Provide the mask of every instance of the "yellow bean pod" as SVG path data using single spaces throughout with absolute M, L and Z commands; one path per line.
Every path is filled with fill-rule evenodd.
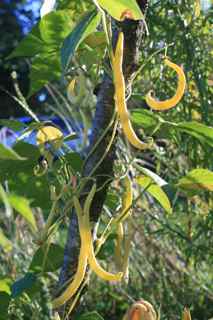
M 190 310 L 186 308 L 184 308 L 184 310 L 182 320 L 191 320 L 191 317 Z
M 163 101 L 159 101 L 152 97 L 152 91 L 149 91 L 145 98 L 147 104 L 154 110 L 167 110 L 177 105 L 182 98 L 183 97 L 186 85 L 186 80 L 184 72 L 182 68 L 169 60 L 166 58 L 163 62 L 169 67 L 176 71 L 178 78 L 178 83 L 176 92 L 172 98 Z
M 132 241 L 133 237 L 133 233 L 130 223 L 130 221 L 128 221 L 127 227 L 128 229 L 127 234 L 125 238 L 124 245 L 124 254 L 122 268 L 124 275 L 124 279 L 128 284 L 129 276 L 129 258 L 131 246 Z
M 79 226 L 81 241 L 81 246 L 78 261 L 78 265 L 76 273 L 75 273 L 73 281 L 72 281 L 61 295 L 53 300 L 53 308 L 57 308 L 64 304 L 70 299 L 72 298 L 79 288 L 84 278 L 86 271 L 88 259 L 88 255 L 90 247 L 89 239 L 87 237 L 87 232 L 86 232 L 83 220 L 83 213 L 79 201 L 75 196 L 73 199 L 76 212 L 77 212 L 78 218 Z
M 90 214 L 90 210 L 91 204 L 93 200 L 94 196 L 96 192 L 96 184 L 94 183 L 85 201 L 84 206 L 83 212 L 89 216 Z
M 135 147 L 142 150 L 149 148 L 151 145 L 151 143 L 145 143 L 140 140 L 135 133 L 130 120 L 125 97 L 125 82 L 122 69 L 123 57 L 123 48 L 124 36 L 122 32 L 120 32 L 118 38 L 116 47 L 115 54 L 112 58 L 113 72 L 114 76 L 115 94 L 115 102 L 117 110 L 124 133 L 130 143 Z
M 72 281 L 61 295 L 53 300 L 53 307 L 57 308 L 64 304 L 73 297 L 79 288 L 84 279 L 86 272 L 87 264 L 89 263 L 92 270 L 100 277 L 105 280 L 112 281 L 117 281 L 121 280 L 123 274 L 121 272 L 117 274 L 113 274 L 106 271 L 101 267 L 97 261 L 94 251 L 93 242 L 92 236 L 90 228 L 89 213 L 92 200 L 95 194 L 96 188 L 94 184 L 86 199 L 84 207 L 85 213 L 82 209 L 79 201 L 76 196 L 73 197 L 73 201 L 76 212 L 78 217 L 79 229 L 81 241 L 80 254 L 79 252 L 78 265 L 77 270 Z
M 130 214 L 130 210 L 127 210 L 131 207 L 133 199 L 132 185 L 131 180 L 127 174 L 124 179 L 125 192 L 124 193 L 122 199 L 122 208 L 120 213 L 116 219 L 118 221 L 119 221 L 117 228 L 117 237 L 115 247 L 115 256 L 116 262 L 119 267 L 122 267 L 123 264 L 122 259 L 122 243 L 124 238 L 124 234 L 122 221 L 124 221 Z M 127 257 L 126 257 L 125 260 L 129 258 Z M 123 271 L 124 269 L 126 270 L 128 268 L 124 268 Z M 125 256 L 126 256 L 126 252 L 125 251 Z
M 84 219 L 84 223 L 86 235 L 87 240 L 89 244 L 89 254 L 88 258 L 89 264 L 91 268 L 98 276 L 104 280 L 111 281 L 120 281 L 122 277 L 123 273 L 121 272 L 115 274 L 105 271 L 98 262 L 95 255 L 94 249 L 92 236 L 90 226 L 89 216 L 89 212 L 85 212 Z
M 115 246 L 115 261 L 118 268 L 122 268 L 122 259 L 123 261 L 122 252 L 122 245 L 124 238 L 124 234 L 123 225 L 122 223 L 118 223 L 117 230 L 116 229 L 117 236 Z

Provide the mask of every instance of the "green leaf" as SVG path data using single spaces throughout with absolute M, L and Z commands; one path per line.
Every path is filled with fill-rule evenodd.
M 59 11 L 54 11 L 44 16 L 40 21 L 31 31 L 19 44 L 15 49 L 7 58 L 10 59 L 16 57 L 33 57 L 38 54 L 47 53 L 51 53 L 60 47 L 62 43 L 65 38 L 69 33 L 73 25 L 72 18 L 73 13 L 69 10 L 57 10 Z
M 0 125 L 9 128 L 14 131 L 20 131 L 25 128 L 26 128 L 26 125 L 23 123 L 19 121 L 15 120 L 13 120 L 1 119 L 0 121 Z
M 64 70 L 66 70 L 69 65 L 72 58 L 75 52 L 82 41 L 90 34 L 95 31 L 96 28 L 100 21 L 100 14 L 94 10 L 90 12 L 84 15 L 84 16 L 81 20 L 75 27 L 64 41 L 61 51 L 61 61 L 63 69 Z
M 47 245 L 40 247 L 36 252 L 33 257 L 32 261 L 30 265 L 29 270 L 35 272 L 35 273 L 44 272 L 53 272 L 60 268 L 62 264 L 64 255 L 64 249 L 60 246 L 56 244 L 50 244 L 49 246 Z
M 59 80 L 61 76 L 61 68 L 60 64 L 59 53 L 58 52 L 54 52 L 52 53 L 44 53 L 36 56 L 33 61 L 30 72 L 30 82 L 31 80 L 30 91 L 28 97 L 32 96 L 33 94 L 37 92 L 47 84 L 51 81 L 55 80 Z
M 107 196 L 105 202 L 107 207 L 109 207 L 112 211 L 116 210 L 117 207 L 119 203 L 119 194 L 109 191 L 108 190 Z
M 137 125 L 142 127 L 143 128 L 155 127 L 160 123 L 158 122 L 163 121 L 161 118 L 152 112 L 147 110 L 139 109 L 135 109 L 131 111 L 131 120 Z
M 194 191 L 204 190 L 213 191 L 213 172 L 206 169 L 195 169 L 191 171 L 185 176 L 180 179 L 177 184 L 177 187 L 188 190 L 196 190 Z
M 10 295 L 5 292 L 0 292 L 0 320 L 4 320 L 8 319 L 8 309 L 10 301 Z
M 196 122 L 183 122 L 172 126 L 175 130 L 179 130 L 180 131 L 188 134 L 196 138 L 202 143 L 205 145 L 206 144 L 212 147 L 213 147 L 213 127 L 209 127 L 203 124 Z
M 75 152 L 71 152 L 65 155 L 65 159 L 67 162 L 72 168 L 76 173 L 81 171 L 82 166 L 83 162 L 79 154 L 80 153 Z
M 10 204 L 19 214 L 21 214 L 30 225 L 33 231 L 37 231 L 37 228 L 35 219 L 32 211 L 30 207 L 30 201 L 27 199 L 23 197 L 19 196 L 15 194 L 10 194 L 8 197 Z
M 131 19 L 138 20 L 140 20 L 144 18 L 142 13 L 136 1 L 134 0 L 116 0 L 116 4 L 114 0 L 97 0 L 97 1 L 101 7 L 107 11 L 113 18 L 117 20 L 121 20 L 121 17 L 124 15 L 122 14 L 128 10 L 131 14 Z
M 144 174 L 152 179 L 155 183 L 161 187 L 167 185 L 168 185 L 168 183 L 158 175 L 152 171 L 139 165 L 136 165 L 138 170 Z
M 10 295 L 11 293 L 11 289 L 10 287 L 11 283 L 11 279 L 9 278 L 3 278 L 1 279 L 0 280 L 0 292 L 4 292 Z
M 158 201 L 160 205 L 164 208 L 166 212 L 171 213 L 172 213 L 172 208 L 169 199 L 166 194 L 161 187 L 154 182 L 152 178 L 145 176 L 140 175 L 140 176 L 137 177 L 137 183 L 142 187 L 154 198 Z
M 53 11 L 43 17 L 40 22 L 39 26 L 41 37 L 47 46 L 47 44 L 52 48 L 59 49 L 63 41 L 68 35 L 73 27 L 73 12 L 70 10 L 59 10 L 57 11 Z
M 91 34 L 85 39 L 85 43 L 90 47 L 92 48 L 96 48 L 102 45 L 106 45 L 106 38 L 104 32 L 98 31 L 96 32 L 95 32 Z
M 6 180 L 11 179 L 15 180 L 18 174 L 22 172 L 29 175 L 30 176 L 32 176 L 33 171 L 33 167 L 37 164 L 37 160 L 40 156 L 40 154 L 38 148 L 30 144 L 29 144 L 22 141 L 17 143 L 13 147 L 15 152 L 16 152 L 22 157 L 28 159 L 24 161 L 3 159 L 0 158 L 0 181 L 2 182 Z
M 6 237 L 0 227 L 0 247 L 2 247 L 5 252 L 8 252 L 12 250 L 12 242 Z
M 43 52 L 44 50 L 45 49 L 43 40 L 41 38 L 38 23 L 31 31 L 18 45 L 14 50 L 8 57 L 8 59 L 9 59 L 17 57 L 32 57 L 39 53 Z
M 79 316 L 77 319 L 78 320 L 103 320 L 105 319 L 101 316 L 95 311 L 91 312 L 89 312 Z
M 14 283 L 13 282 L 12 289 L 12 298 L 17 298 L 23 294 L 23 293 L 28 291 L 29 290 L 36 284 L 37 278 L 35 274 L 31 273 L 27 273 L 25 276 L 18 280 Z
M 30 199 L 32 208 L 33 207 L 39 207 L 43 209 L 44 210 L 49 210 L 51 206 L 50 193 L 49 188 L 49 184 L 46 176 L 40 177 L 33 176 L 33 172 L 31 172 L 31 176 L 27 173 L 21 172 L 16 175 L 16 180 L 12 179 L 10 179 L 9 183 L 8 183 L 11 190 L 19 195 L 27 198 Z
M 22 160 L 26 160 L 26 158 L 22 157 L 18 154 L 12 149 L 6 147 L 2 144 L 0 144 L 0 161 L 1 159 L 6 160 L 20 160 L 18 161 Z
M 38 160 L 40 156 L 40 153 L 37 147 L 22 141 L 14 145 L 14 150 L 22 156 L 27 158 L 27 161 L 7 160 L 0 160 L 0 182 L 7 180 L 8 188 L 18 195 L 25 197 L 32 200 L 31 206 L 40 207 L 49 210 L 51 203 L 50 199 L 49 184 L 46 176 L 38 177 L 33 175 L 33 168 L 38 164 Z

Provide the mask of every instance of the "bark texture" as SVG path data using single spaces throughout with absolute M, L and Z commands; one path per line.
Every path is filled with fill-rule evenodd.
M 131 79 L 138 67 L 139 49 L 142 39 L 145 35 L 145 27 L 143 21 L 134 21 L 127 19 L 122 22 L 117 22 L 113 21 L 113 46 L 115 46 L 117 40 L 118 32 L 121 31 L 124 33 L 124 59 L 123 70 L 127 87 L 131 85 Z M 114 86 L 111 78 L 106 74 L 104 74 L 103 79 L 97 94 L 97 105 L 92 127 L 92 133 L 89 147 L 87 151 L 88 155 L 98 139 L 109 124 L 112 118 L 115 106 L 114 103 Z M 100 165 L 94 173 L 93 176 L 96 180 L 97 188 L 104 186 L 100 192 L 96 193 L 92 204 L 90 220 L 96 222 L 100 216 L 110 182 L 108 182 L 110 177 L 113 179 L 113 167 L 115 158 L 116 144 L 116 140 L 115 138 L 113 145 Z M 59 280 L 59 289 L 75 272 L 77 267 L 80 244 L 80 239 L 76 214 L 74 210 L 71 215 L 67 241 L 65 249 L 63 266 L 62 267 Z M 102 140 L 99 145 L 88 159 L 84 168 L 83 176 L 87 177 L 91 172 L 97 163 L 102 157 L 107 147 L 112 134 L 112 129 L 110 129 Z M 147 10 L 148 0 L 138 0 L 138 3 L 143 13 Z M 81 203 L 83 204 L 85 198 L 81 198 Z M 89 189 L 89 184 L 84 188 Z

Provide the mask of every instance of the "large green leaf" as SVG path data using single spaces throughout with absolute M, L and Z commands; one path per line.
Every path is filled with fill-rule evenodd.
M 18 45 L 14 50 L 8 57 L 8 59 L 10 59 L 16 57 L 32 57 L 41 52 L 45 51 L 44 42 L 41 38 L 38 23 L 31 31 Z
M 122 19 L 124 12 L 128 12 L 131 14 L 130 18 L 135 20 L 139 20 L 143 19 L 143 15 L 136 1 L 137 0 L 116 0 L 116 2 L 113 0 L 97 0 L 97 1 L 101 7 L 107 11 L 111 16 L 117 20 L 122 20 Z
M 170 202 L 170 201 L 166 194 L 161 187 L 154 182 L 153 179 L 147 176 L 143 176 L 142 175 L 138 176 L 137 179 L 136 179 L 138 183 L 144 189 L 154 198 L 155 198 L 166 211 L 166 212 L 170 213 L 172 212 L 172 208 Z
M 35 231 L 37 230 L 36 222 L 32 211 L 30 207 L 30 201 L 27 199 L 23 197 L 19 196 L 15 194 L 10 194 L 8 197 L 10 204 L 18 213 L 22 215 L 27 222 L 28 222 L 34 232 Z
M 12 242 L 6 237 L 0 227 L 0 247 L 2 247 L 5 252 L 7 252 L 12 250 Z
M 78 320 L 103 320 L 105 319 L 101 316 L 95 311 L 91 312 L 89 312 L 79 316 L 77 319 Z
M 44 16 L 41 20 L 32 30 L 20 43 L 8 58 L 24 56 L 29 57 L 34 57 L 31 68 L 30 75 L 31 85 L 28 97 L 40 90 L 44 85 L 54 80 L 59 80 L 61 75 L 60 58 L 59 50 L 62 45 L 63 41 L 70 32 L 72 28 L 73 24 L 72 18 L 73 14 L 70 10 L 58 10 L 50 13 Z
M 31 200 L 31 206 L 34 207 L 39 207 L 45 210 L 49 210 L 51 205 L 50 195 L 49 188 L 49 184 L 46 176 L 41 177 L 37 177 L 33 175 L 32 171 L 31 176 L 28 174 L 23 173 L 25 172 L 21 172 L 16 175 L 15 181 L 14 179 L 10 179 L 8 183 L 9 186 L 11 190 L 19 195 L 27 198 Z
M 14 147 L 14 149 L 20 156 L 28 158 L 26 161 L 8 160 L 0 160 L 0 182 L 7 180 L 9 189 L 18 195 L 32 200 L 31 205 L 40 207 L 43 209 L 49 209 L 51 203 L 50 198 L 48 181 L 46 176 L 40 177 L 34 176 L 33 172 L 33 168 L 38 164 L 38 160 L 40 156 L 39 151 L 37 147 L 27 143 L 23 142 L 18 142 Z
M 65 159 L 67 162 L 72 168 L 76 173 L 81 171 L 82 166 L 83 162 L 79 154 L 80 153 L 75 152 L 72 152 L 68 153 L 65 157 Z
M 183 177 L 178 181 L 177 186 L 182 189 L 190 190 L 194 191 L 204 190 L 213 191 L 213 172 L 206 169 L 195 169 L 191 171 L 187 174 L 187 175 Z
M 8 293 L 4 292 L 0 292 L 0 320 L 4 320 L 8 319 L 8 309 L 10 301 L 10 295 Z
M 23 294 L 24 292 L 28 292 L 29 291 L 36 285 L 37 279 L 36 275 L 32 273 L 27 273 L 25 276 L 13 283 L 12 288 L 12 298 L 17 298 Z
M 57 269 L 61 267 L 63 260 L 64 253 L 64 249 L 58 245 L 56 244 L 50 244 L 49 246 L 47 245 L 40 247 L 36 252 L 33 257 L 32 261 L 30 265 L 29 270 L 35 272 L 35 273 L 44 272 L 53 272 L 57 270 Z
M 3 144 L 0 144 L 0 161 L 1 159 L 6 160 L 11 160 L 15 161 L 18 160 L 18 161 L 22 160 L 26 160 L 26 158 L 22 157 L 12 149 L 10 148 L 5 147 Z
M 37 161 L 40 156 L 40 154 L 38 148 L 30 144 L 23 142 L 19 142 L 13 146 L 14 150 L 14 151 L 20 155 L 20 156 L 25 158 L 28 160 L 23 161 L 7 159 L 3 159 L 2 160 L 0 156 L 0 180 L 1 182 L 5 180 L 12 179 L 16 180 L 15 179 L 17 175 L 21 172 L 30 175 L 28 176 L 32 176 L 33 171 L 33 167 L 37 164 Z
M 60 64 L 59 53 L 55 51 L 56 52 L 50 53 L 43 53 L 36 56 L 33 61 L 30 72 L 30 82 L 31 80 L 30 91 L 27 97 L 29 97 L 40 90 L 43 87 L 51 81 L 55 80 L 59 80 L 61 75 L 61 68 Z
M 172 129 L 173 127 L 174 129 L 188 134 L 196 138 L 202 143 L 205 145 L 206 144 L 212 147 L 213 147 L 213 127 L 209 127 L 203 124 L 196 122 L 183 122 L 176 124 L 172 125 Z
M 56 11 L 53 11 L 46 15 L 42 18 L 39 24 L 39 27 L 42 39 L 45 43 L 47 45 L 51 48 L 59 49 L 63 41 L 67 36 L 70 32 L 70 31 L 73 27 L 73 12 L 70 10 L 60 10 Z
M 61 45 L 66 36 L 68 35 L 73 24 L 72 19 L 72 12 L 69 10 L 57 10 L 59 11 L 54 11 L 44 16 L 39 22 L 23 40 L 19 44 L 15 49 L 8 57 L 9 58 L 20 57 L 24 56 L 25 57 L 33 57 L 38 54 L 47 53 L 52 53 L 58 49 Z
M 83 40 L 90 34 L 95 31 L 96 28 L 100 21 L 100 14 L 94 10 L 84 15 L 82 19 L 80 21 L 71 32 L 64 41 L 61 51 L 61 61 L 63 69 L 66 70 L 72 58 L 75 51 Z

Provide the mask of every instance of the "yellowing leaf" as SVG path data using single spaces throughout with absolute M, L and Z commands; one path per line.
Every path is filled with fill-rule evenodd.
M 76 80 L 75 78 L 71 80 L 67 88 L 67 95 L 68 99 L 72 101 L 72 96 L 73 98 L 76 94 L 75 95 L 75 90 L 74 90 L 75 88 Z
M 2 278 L 4 279 L 0 279 L 0 292 L 5 292 L 10 295 L 11 293 L 10 285 L 11 283 L 11 279 L 7 278 Z
M 125 17 L 130 19 L 130 18 L 134 20 L 140 20 L 144 18 L 142 13 L 136 1 L 134 0 L 116 0 L 116 2 L 113 0 L 97 0 L 98 4 L 105 10 L 115 19 L 120 21 L 124 19 Z
M 147 191 L 152 197 L 156 199 L 165 210 L 169 213 L 173 212 L 172 211 L 172 208 L 169 199 L 166 194 L 160 186 L 154 182 L 154 180 L 149 177 L 140 175 L 136 179 L 137 183 Z
M 185 176 L 186 177 L 181 178 L 177 184 L 177 186 L 184 189 L 195 190 L 199 189 L 204 190 L 213 191 L 213 172 L 206 169 L 194 169 Z

